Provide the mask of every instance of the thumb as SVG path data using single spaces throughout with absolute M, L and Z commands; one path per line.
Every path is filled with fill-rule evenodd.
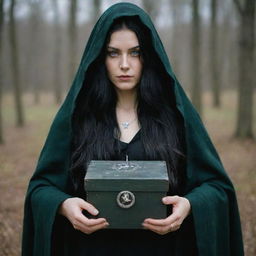
M 166 205 L 175 204 L 179 201 L 179 196 L 167 196 L 162 198 L 162 202 Z
M 91 204 L 83 200 L 81 200 L 80 205 L 81 208 L 85 210 L 91 214 L 96 216 L 97 215 L 99 214 L 99 211 Z

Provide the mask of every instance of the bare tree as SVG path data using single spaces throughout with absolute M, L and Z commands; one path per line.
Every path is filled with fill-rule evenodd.
M 217 44 L 218 40 L 217 21 L 218 1 L 219 0 L 211 0 L 211 13 L 210 34 L 210 43 L 209 41 L 210 47 L 210 66 L 211 82 L 213 97 L 213 106 L 216 107 L 220 107 L 220 72 L 218 62 L 218 55 Z
M 157 9 L 159 5 L 155 0 L 143 0 L 143 4 L 144 8 L 148 14 L 149 14 L 153 21 L 154 20 L 155 20 L 157 16 L 158 9 Z
M 54 62 L 54 88 L 55 100 L 57 104 L 61 103 L 62 95 L 61 80 L 60 76 L 61 72 L 60 67 L 61 45 L 60 25 L 59 16 L 58 4 L 57 0 L 52 0 L 52 4 L 54 12 L 54 40 L 55 40 L 54 44 L 55 48 L 54 53 L 55 51 Z
M 3 30 L 4 14 L 3 10 L 4 0 L 0 0 L 0 144 L 2 144 L 4 143 L 3 132 L 3 126 L 2 109 L 2 92 L 3 80 L 2 73 L 3 75 L 2 68 L 2 40 Z
M 237 70 L 237 64 L 236 60 L 237 56 L 237 46 L 235 42 L 237 31 L 236 27 L 234 24 L 235 10 L 232 5 L 232 0 L 226 1 L 218 1 L 218 10 L 219 14 L 222 19 L 221 27 L 219 25 L 219 32 L 218 39 L 221 43 L 218 48 L 219 63 L 221 66 L 221 71 L 222 81 L 220 83 L 223 87 L 227 86 L 235 88 L 237 83 L 237 72 L 234 72 L 234 70 Z
M 10 43 L 11 55 L 10 53 L 11 59 L 11 64 L 13 76 L 14 97 L 15 106 L 16 112 L 16 125 L 19 126 L 23 126 L 24 124 L 24 114 L 22 100 L 21 83 L 19 69 L 19 59 L 17 43 L 16 28 L 16 23 L 14 14 L 15 6 L 15 0 L 11 0 L 10 8 L 9 13 L 9 29 Z
M 170 2 L 173 20 L 172 33 L 172 37 L 171 52 L 173 53 L 172 56 L 172 61 L 174 68 L 175 72 L 179 75 L 179 63 L 180 59 L 179 58 L 179 54 L 176 54 L 179 42 L 179 34 L 180 14 L 181 5 L 180 4 L 181 2 L 177 0 L 171 0 Z
M 40 51 L 41 47 L 38 46 L 41 44 L 40 35 L 40 25 L 42 21 L 42 17 L 41 4 L 40 0 L 29 0 L 28 2 L 30 10 L 29 21 L 31 34 L 30 32 L 30 60 L 29 58 L 30 64 L 30 74 L 31 80 L 33 81 L 34 103 L 39 105 L 40 101 L 40 94 L 42 82 L 42 78 L 40 70 Z M 33 65 L 31 65 L 32 63 L 33 61 Z
M 253 138 L 253 97 L 254 75 L 255 72 L 254 67 L 254 61 L 255 27 L 255 21 L 254 23 L 255 16 L 256 0 L 244 0 L 243 4 L 237 0 L 233 0 L 237 8 L 238 12 L 240 16 L 239 47 L 239 67 L 238 104 L 238 113 L 236 129 L 235 136 L 242 138 Z
M 69 32 L 68 31 L 69 41 L 69 64 L 70 62 L 69 69 L 69 80 L 70 82 L 73 80 L 74 72 L 75 74 L 76 60 L 76 53 L 77 35 L 76 14 L 77 12 L 77 0 L 69 0 L 70 4 L 69 15 L 69 24 L 68 28 Z
M 184 10 L 187 6 L 187 2 L 186 1 L 176 0 L 169 0 L 170 11 L 172 16 L 172 24 L 170 29 L 171 37 L 169 40 L 171 41 L 170 47 L 172 55 L 171 54 L 172 65 L 178 78 L 183 69 L 182 66 L 182 62 L 183 56 L 182 52 L 184 52 L 183 44 L 183 40 L 182 36 L 184 35 L 183 27 L 184 23 L 183 24 L 184 18 Z
M 93 11 L 93 15 L 92 20 L 94 25 L 96 23 L 100 15 L 100 9 L 101 1 L 99 0 L 93 0 L 93 6 L 94 10 Z
M 202 97 L 200 75 L 200 71 L 201 55 L 200 57 L 201 44 L 200 39 L 201 35 L 200 30 L 200 25 L 199 4 L 199 0 L 193 0 L 192 3 L 192 14 L 193 12 L 192 19 L 192 45 L 191 43 L 192 51 L 191 61 L 192 67 L 192 101 L 194 105 L 199 113 L 202 113 Z

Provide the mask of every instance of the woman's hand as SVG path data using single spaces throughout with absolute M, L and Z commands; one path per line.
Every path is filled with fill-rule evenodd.
M 100 229 L 106 228 L 109 225 L 105 218 L 89 219 L 83 215 L 82 211 L 85 210 L 89 213 L 95 216 L 99 213 L 97 209 L 94 206 L 80 198 L 69 198 L 64 201 L 61 205 L 59 209 L 59 214 L 60 214 L 66 217 L 72 224 L 74 228 L 75 229 L 87 234 L 90 234 Z
M 191 207 L 190 203 L 187 198 L 176 196 L 167 196 L 162 199 L 162 200 L 165 205 L 169 205 L 172 204 L 173 206 L 173 211 L 171 215 L 164 219 L 153 219 L 149 218 L 144 220 L 143 225 L 145 229 L 148 229 L 158 234 L 162 235 L 175 231 L 179 229 L 183 221 L 188 215 L 190 213 Z

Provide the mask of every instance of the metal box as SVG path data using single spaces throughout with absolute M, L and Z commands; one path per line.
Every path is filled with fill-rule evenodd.
M 167 208 L 162 202 L 162 197 L 166 196 L 169 188 L 167 169 L 165 161 L 108 161 L 92 160 L 88 167 L 84 182 L 84 188 L 86 192 L 86 200 L 93 205 L 99 210 L 99 215 L 96 217 L 105 217 L 109 223 L 109 228 L 116 229 L 137 229 L 142 228 L 143 221 L 147 218 L 166 218 L 167 214 Z

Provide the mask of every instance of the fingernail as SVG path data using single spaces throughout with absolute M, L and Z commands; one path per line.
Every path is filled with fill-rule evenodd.
M 95 209 L 94 211 L 93 209 L 93 212 L 96 216 L 99 212 L 99 211 Z
M 162 198 L 162 202 L 165 203 L 166 202 L 166 198 Z

